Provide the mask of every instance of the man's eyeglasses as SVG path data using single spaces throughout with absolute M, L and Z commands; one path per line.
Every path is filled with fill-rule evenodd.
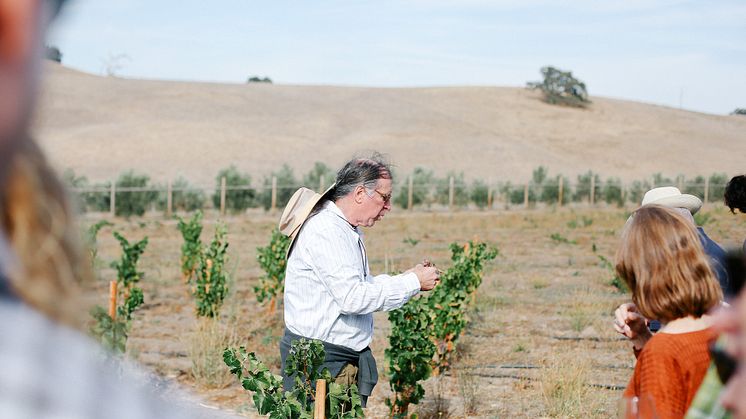
M 384 203 L 385 204 L 390 203 L 390 201 L 392 197 L 392 193 L 386 194 L 384 194 L 375 189 L 372 190 L 377 193 L 382 199 Z M 368 194 L 371 198 L 373 196 L 369 194 Z

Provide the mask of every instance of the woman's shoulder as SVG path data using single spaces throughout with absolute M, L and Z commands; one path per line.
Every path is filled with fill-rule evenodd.
M 670 356 L 674 357 L 687 356 L 693 352 L 700 352 L 707 351 L 709 343 L 716 337 L 711 327 L 705 329 L 691 332 L 681 333 L 671 333 L 659 332 L 654 335 L 646 344 L 641 355 L 654 356 Z

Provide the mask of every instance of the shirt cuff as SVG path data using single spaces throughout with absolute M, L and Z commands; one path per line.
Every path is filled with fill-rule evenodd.
M 419 280 L 417 276 L 414 272 L 409 272 L 411 273 L 404 274 L 402 278 L 403 282 L 407 285 L 407 290 L 410 295 L 410 297 L 415 295 L 419 292 L 421 287 Z

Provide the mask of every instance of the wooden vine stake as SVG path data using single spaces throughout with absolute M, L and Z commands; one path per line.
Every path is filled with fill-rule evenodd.
M 326 387 L 326 380 L 322 379 L 318 379 L 316 383 L 316 392 L 314 406 L 314 419 L 324 419 L 325 417 Z
M 117 286 L 118 284 L 116 280 L 110 280 L 110 288 L 109 311 L 109 315 L 113 321 L 116 317 L 117 293 Z

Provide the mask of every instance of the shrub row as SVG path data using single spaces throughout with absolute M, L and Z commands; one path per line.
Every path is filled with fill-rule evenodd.
M 710 200 L 721 199 L 728 179 L 724 173 L 715 173 L 708 177 L 698 176 L 688 179 L 681 175 L 671 179 L 659 173 L 646 180 L 639 180 L 626 184 L 616 177 L 603 178 L 597 173 L 591 171 L 578 175 L 574 181 L 562 174 L 550 176 L 548 170 L 543 166 L 534 170 L 531 179 L 521 185 L 508 182 L 488 184 L 482 180 L 466 181 L 463 173 L 450 172 L 444 177 L 437 177 L 432 171 L 418 166 L 409 176 L 396 177 L 393 205 L 407 209 L 410 199 L 414 207 L 447 206 L 452 201 L 454 206 L 484 208 L 492 201 L 510 204 L 536 203 L 557 204 L 562 189 L 562 203 L 590 201 L 592 187 L 595 202 L 604 202 L 621 206 L 626 202 L 639 203 L 644 193 L 654 186 L 681 185 L 683 192 L 703 197 L 708 182 Z M 283 165 L 279 170 L 264 177 L 258 186 L 253 186 L 251 175 L 240 172 L 234 165 L 222 170 L 216 175 L 214 191 L 209 198 L 214 208 L 220 208 L 221 180 L 226 179 L 226 211 L 238 213 L 250 208 L 270 209 L 272 200 L 272 178 L 276 180 L 276 205 L 281 209 L 300 185 L 316 189 L 332 183 L 335 173 L 323 163 L 317 162 L 312 170 L 299 180 L 288 165 Z M 165 211 L 167 204 L 167 186 L 152 183 L 149 176 L 128 170 L 115 181 L 115 213 L 120 216 L 142 215 L 149 210 Z M 77 203 L 81 211 L 108 212 L 111 206 L 110 183 L 91 184 L 87 179 L 67 170 L 63 176 L 69 186 L 77 191 Z M 208 194 L 204 189 L 193 187 L 185 178 L 181 177 L 172 183 L 172 210 L 177 211 L 192 211 L 207 208 Z M 409 192 L 410 176 L 412 188 Z

